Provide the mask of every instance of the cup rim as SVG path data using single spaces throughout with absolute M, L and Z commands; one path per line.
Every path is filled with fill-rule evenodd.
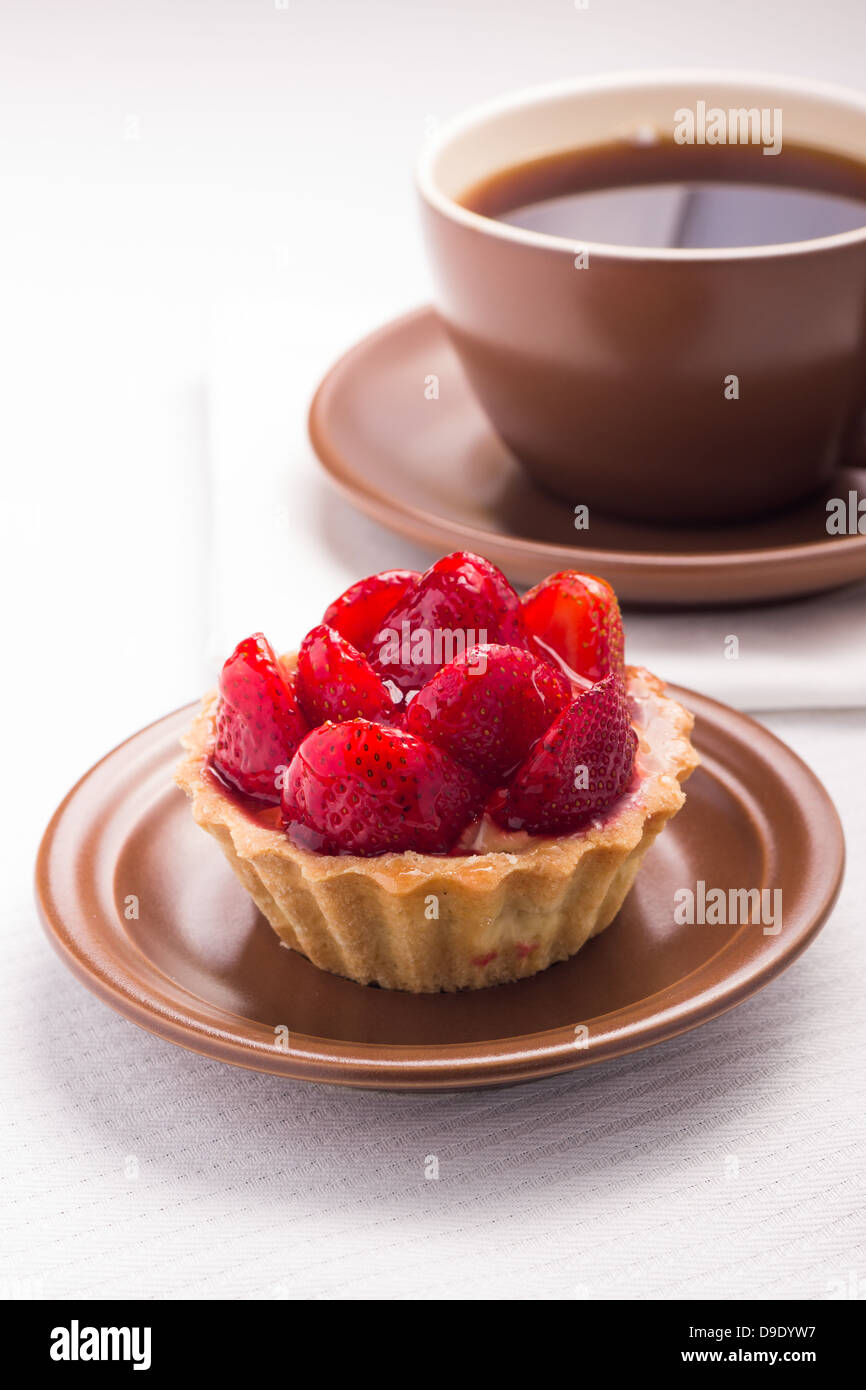
M 423 199 L 437 211 L 467 229 L 520 245 L 575 254 L 579 250 L 616 260 L 676 263 L 751 260 L 759 258 L 812 254 L 866 242 L 866 226 L 839 233 L 799 241 L 731 247 L 707 248 L 651 247 L 582 240 L 529 230 L 469 210 L 439 188 L 434 173 L 435 161 L 447 146 L 480 124 L 501 114 L 573 94 L 604 92 L 620 86 L 632 89 L 698 82 L 716 83 L 753 89 L 762 85 L 796 96 L 811 97 L 866 112 L 866 93 L 836 83 L 804 77 L 744 69 L 673 68 L 669 69 L 627 70 L 536 85 L 503 94 L 450 118 L 436 133 L 418 158 L 415 174 L 416 186 Z

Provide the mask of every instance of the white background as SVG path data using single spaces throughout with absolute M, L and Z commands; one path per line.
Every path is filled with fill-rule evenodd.
M 320 482 L 305 436 L 305 405 L 320 373 L 354 338 L 430 296 L 413 206 L 411 164 L 432 123 L 506 89 L 606 69 L 701 64 L 794 72 L 866 86 L 866 8 L 857 0 L 595 1 L 583 12 L 568 0 L 356 3 L 345 0 L 185 0 L 118 3 L 0 0 L 0 529 L 3 594 L 3 1118 L 3 1294 L 157 1297 L 828 1297 L 842 1288 L 866 1290 L 863 1238 L 863 1006 L 863 711 L 763 713 L 824 778 L 845 819 L 851 863 L 842 899 L 829 927 L 806 956 L 760 997 L 694 1035 L 587 1073 L 496 1093 L 422 1098 L 347 1094 L 237 1072 L 173 1049 L 110 1014 L 63 970 L 39 932 L 31 897 L 31 865 L 42 826 L 69 784 L 114 743 L 210 684 L 226 647 L 259 625 L 288 647 L 358 573 L 427 558 L 358 517 Z M 778 706 L 835 703 L 790 694 L 810 664 L 825 675 L 863 643 L 862 604 L 847 596 L 829 649 L 825 627 L 799 608 L 794 642 L 778 609 L 741 617 L 776 661 L 766 678 L 757 663 L 743 688 L 779 690 Z M 722 661 L 701 666 L 707 692 L 725 691 Z M 721 638 L 699 618 L 673 644 Z M 424 1182 L 424 1157 L 439 1156 L 440 1181 Z

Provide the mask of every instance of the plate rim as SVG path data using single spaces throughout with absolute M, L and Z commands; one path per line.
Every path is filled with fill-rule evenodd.
M 372 1089 L 447 1090 L 521 1082 L 570 1071 L 634 1052 L 685 1033 L 723 1014 L 763 988 L 802 954 L 829 918 L 844 879 L 845 835 L 833 800 L 812 769 L 781 739 L 749 716 L 707 696 L 671 684 L 672 695 L 688 703 L 727 740 L 733 737 L 729 725 L 742 726 L 743 735 L 776 752 L 822 807 L 813 853 L 825 873 L 822 884 L 810 883 L 808 896 L 817 899 L 793 939 L 761 937 L 770 944 L 713 985 L 709 983 L 664 1008 L 651 1007 L 664 990 L 592 1020 L 597 1023 L 631 1014 L 624 1027 L 609 1026 L 586 1048 L 576 1048 L 570 1024 L 535 1033 L 457 1044 L 373 1044 L 315 1037 L 292 1031 L 290 1051 L 275 1051 L 273 1046 L 181 1014 L 168 997 L 160 999 L 142 976 L 157 976 L 192 1006 L 200 1006 L 215 1018 L 234 1019 L 252 1029 L 258 1022 L 218 1007 L 166 976 L 124 932 L 123 941 L 145 965 L 141 976 L 123 975 L 98 967 L 86 949 L 89 943 L 115 937 L 123 928 L 102 912 L 96 925 L 72 924 L 54 896 L 52 856 L 60 829 L 99 771 L 131 744 L 170 722 L 190 717 L 198 702 L 177 708 L 135 732 L 92 765 L 72 787 L 55 810 L 42 836 L 35 865 L 35 892 L 40 918 L 50 941 L 72 973 L 111 1008 L 153 1034 L 193 1052 L 244 1068 L 292 1079 Z M 713 954 L 676 982 L 675 989 L 707 970 L 718 954 L 729 951 L 749 925 L 744 925 Z
M 450 544 L 455 537 L 492 548 L 518 561 L 530 555 L 541 563 L 560 566 L 580 560 L 584 566 L 613 566 L 632 576 L 672 569 L 680 579 L 695 573 L 706 574 L 709 568 L 729 570 L 741 577 L 751 571 L 763 576 L 804 562 L 827 561 L 832 556 L 847 562 L 852 555 L 864 555 L 863 575 L 835 579 L 819 586 L 823 590 L 866 578 L 866 535 L 831 537 L 793 544 L 724 551 L 685 550 L 676 552 L 634 551 L 593 547 L 572 547 L 491 531 L 424 510 L 369 483 L 333 443 L 327 423 L 329 401 L 358 359 L 364 357 L 380 340 L 395 335 L 428 318 L 442 322 L 434 307 L 427 303 L 387 321 L 351 345 L 333 362 L 317 385 L 308 409 L 307 428 L 311 445 L 328 478 L 346 498 L 382 524 L 422 544 Z M 808 586 L 791 591 L 791 595 L 810 592 Z M 720 602 L 733 601 L 721 595 Z

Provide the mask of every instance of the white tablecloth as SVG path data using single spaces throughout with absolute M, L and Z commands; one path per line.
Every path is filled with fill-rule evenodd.
M 840 632 L 816 621 L 806 648 L 778 649 L 779 610 L 751 614 L 741 633 L 741 689 L 732 692 L 707 625 L 630 626 L 630 637 L 666 675 L 687 681 L 686 661 L 707 660 L 693 683 L 766 710 L 761 717 L 814 767 L 838 802 L 851 848 L 847 881 L 831 922 L 806 955 L 768 989 L 728 1016 L 674 1042 L 579 1074 L 498 1092 L 414 1097 L 350 1093 L 239 1072 L 170 1047 L 113 1015 L 67 973 L 40 933 L 31 896 L 32 859 L 46 818 L 73 780 L 127 733 L 200 692 L 229 644 L 256 626 L 289 644 L 358 573 L 426 558 L 357 516 L 321 484 L 303 435 L 306 398 L 318 375 L 353 338 L 428 295 L 405 171 L 428 121 L 511 85 L 609 66 L 741 61 L 747 34 L 750 64 L 857 81 L 866 15 L 857 4 L 792 2 L 784 26 L 746 0 L 684 16 L 678 0 L 601 6 L 479 4 L 253 7 L 235 0 L 114 10 L 90 0 L 72 7 L 49 3 L 2 18 L 0 77 L 5 254 L 0 260 L 0 327 L 4 741 L 0 1110 L 3 1116 L 0 1292 L 10 1296 L 516 1298 L 827 1296 L 866 1284 L 862 1215 L 866 1030 L 862 763 L 866 718 L 862 710 L 770 711 L 757 693 L 771 677 L 780 704 L 827 704 L 807 666 L 841 651 Z M 425 1157 L 439 1157 L 439 1181 L 425 1181 Z M 845 608 L 853 648 L 859 608 Z M 779 670 L 800 694 L 782 700 Z M 235 473 L 235 494 L 213 484 Z M 252 525 L 262 562 L 249 558 Z
M 4 1203 L 3 1269 L 8 1288 L 64 1297 L 459 1298 L 828 1297 L 864 1269 L 862 1206 L 866 1008 L 860 983 L 866 964 L 862 916 L 864 804 L 850 756 L 866 734 L 863 714 L 787 715 L 766 719 L 823 776 L 843 815 L 852 852 L 848 878 L 833 919 L 810 950 L 763 993 L 714 1023 L 651 1050 L 580 1073 L 499 1091 L 424 1096 L 351 1093 L 237 1071 L 176 1049 L 113 1015 L 66 972 L 37 931 L 23 858 L 4 903 L 5 972 L 0 1007 L 3 1031 Z M 425 1181 L 425 1159 L 439 1157 L 439 1181 Z

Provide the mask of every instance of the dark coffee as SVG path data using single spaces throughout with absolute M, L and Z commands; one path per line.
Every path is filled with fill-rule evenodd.
M 509 168 L 467 190 L 459 202 L 472 211 L 520 227 L 573 240 L 635 246 L 707 249 L 778 244 L 836 234 L 866 226 L 866 165 L 838 155 L 786 143 L 776 155 L 766 155 L 760 145 L 721 145 L 679 144 L 667 141 L 625 142 L 572 150 Z

